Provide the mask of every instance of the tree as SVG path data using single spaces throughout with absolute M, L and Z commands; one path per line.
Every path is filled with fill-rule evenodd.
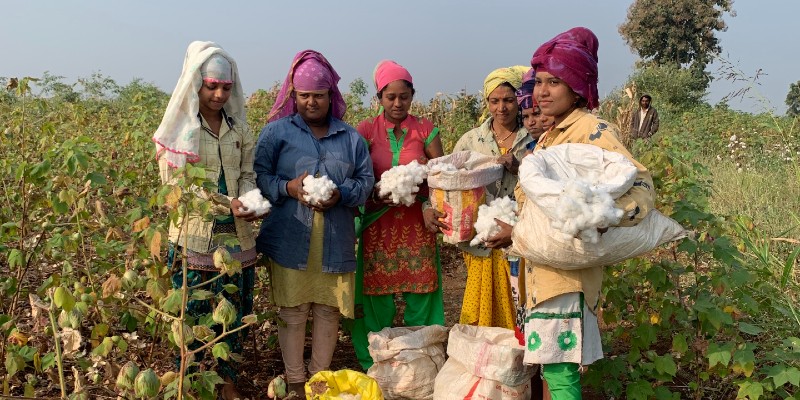
M 800 81 L 790 84 L 789 91 L 785 99 L 785 103 L 788 107 L 786 113 L 789 116 L 800 116 Z
M 687 67 L 697 73 L 704 70 L 713 57 L 722 51 L 715 33 L 727 30 L 727 26 L 722 17 L 725 12 L 735 16 L 732 6 L 734 0 L 668 0 L 652 1 L 636 0 L 629 8 L 626 22 L 619 26 L 619 32 L 628 45 L 643 59 L 651 61 L 658 65 L 672 65 L 680 67 Z

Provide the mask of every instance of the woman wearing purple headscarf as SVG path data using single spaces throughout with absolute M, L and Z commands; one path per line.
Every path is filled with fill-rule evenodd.
M 338 87 L 339 76 L 321 53 L 307 49 L 296 55 L 268 118 L 269 122 L 261 132 L 256 149 L 254 169 L 257 175 L 257 185 L 273 205 L 271 212 L 262 224 L 255 247 L 269 259 L 272 302 L 280 307 L 278 335 L 290 390 L 301 393 L 307 377 L 303 357 L 306 324 L 310 310 L 313 316 L 311 360 L 308 364 L 308 373 L 312 375 L 329 367 L 337 341 L 340 316 L 354 318 L 354 297 L 356 260 L 354 219 L 357 207 L 364 204 L 373 186 L 374 180 L 370 156 L 366 145 L 356 130 L 342 121 L 346 106 Z M 310 175 L 316 177 L 327 176 L 335 186 L 329 199 L 316 202 L 308 202 L 303 180 Z
M 532 57 L 531 64 L 535 72 L 533 95 L 543 114 L 554 118 L 554 125 L 539 138 L 535 150 L 544 149 L 563 143 L 579 143 L 592 144 L 607 150 L 621 153 L 636 165 L 639 171 L 631 190 L 616 200 L 616 207 L 622 209 L 625 215 L 618 226 L 632 226 L 641 221 L 654 206 L 654 195 L 652 178 L 646 168 L 636 161 L 618 139 L 618 133 L 612 125 L 588 112 L 598 106 L 597 38 L 589 29 L 578 27 L 558 35 L 538 48 Z M 603 274 L 603 267 L 565 270 L 545 265 L 526 264 L 525 279 L 527 307 L 524 330 L 526 346 L 525 363 L 542 364 L 542 372 L 554 400 L 581 399 L 580 368 L 603 357 L 596 314 L 600 297 Z M 524 176 L 520 183 L 525 187 Z

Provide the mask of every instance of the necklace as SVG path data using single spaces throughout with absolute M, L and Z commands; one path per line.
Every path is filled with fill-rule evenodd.
M 515 132 L 511 131 L 513 132 L 511 132 L 503 138 L 501 139 L 500 140 L 495 132 L 493 132 L 495 140 L 499 144 L 507 140 L 510 136 L 514 134 Z

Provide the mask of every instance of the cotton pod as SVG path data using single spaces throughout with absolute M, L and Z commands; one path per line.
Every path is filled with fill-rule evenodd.
M 134 382 L 139 372 L 138 366 L 132 361 L 128 361 L 120 370 L 116 380 L 116 388 L 122 390 L 132 390 L 134 387 Z
M 317 205 L 322 202 L 326 201 L 331 198 L 333 191 L 337 186 L 326 176 L 316 177 L 309 175 L 303 179 L 303 190 L 307 193 L 304 197 L 305 201 L 313 205 Z
M 253 211 L 258 216 L 264 215 L 270 210 L 271 206 L 270 202 L 265 198 L 261 194 L 260 190 L 257 188 L 249 191 L 239 198 L 245 208 L 246 208 L 250 211 Z M 239 211 L 242 212 L 245 210 L 240 206 Z
M 501 230 L 495 219 L 502 221 L 512 226 L 517 223 L 518 217 L 516 213 L 517 207 L 516 201 L 512 200 L 507 196 L 494 199 L 488 205 L 484 204 L 479 207 L 478 212 L 478 217 L 474 225 L 476 232 L 475 237 L 471 240 L 470 245 L 475 246 L 484 242 L 489 238 L 497 234 Z
M 426 178 L 429 170 L 427 166 L 420 164 L 415 160 L 408 164 L 395 166 L 383 173 L 379 185 L 379 195 L 382 197 L 389 195 L 394 203 L 409 206 L 413 204 L 415 200 L 416 194 L 419 190 L 419 186 Z

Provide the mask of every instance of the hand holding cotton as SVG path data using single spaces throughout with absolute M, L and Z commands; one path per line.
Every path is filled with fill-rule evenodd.
M 307 193 L 304 197 L 305 201 L 313 205 L 317 205 L 331 198 L 333 191 L 337 186 L 326 176 L 322 176 L 318 178 L 309 175 L 303 179 L 303 190 Z
M 379 187 L 379 195 L 382 197 L 389 195 L 394 203 L 409 206 L 413 204 L 415 200 L 416 194 L 419 190 L 419 185 L 426 179 L 428 172 L 428 167 L 420 164 L 415 160 L 410 163 L 405 165 L 400 165 L 393 167 L 382 174 Z
M 470 243 L 471 246 L 475 246 L 484 242 L 499 232 L 500 228 L 495 219 L 502 221 L 513 226 L 517 223 L 518 217 L 516 213 L 517 205 L 516 201 L 512 200 L 507 196 L 492 200 L 488 205 L 484 204 L 479 207 L 478 212 L 478 217 L 474 225 L 474 227 L 477 233 Z
M 270 202 L 262 196 L 260 190 L 256 188 L 249 191 L 239 198 L 245 208 L 254 212 L 258 216 L 264 215 L 270 210 L 271 206 Z M 244 208 L 239 207 L 239 212 L 245 212 Z

